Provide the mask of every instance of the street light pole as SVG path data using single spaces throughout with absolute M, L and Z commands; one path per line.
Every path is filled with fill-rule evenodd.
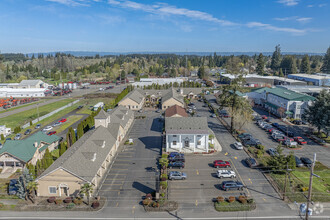
M 313 175 L 314 175 L 313 173 L 316 160 L 316 153 L 314 153 L 314 159 L 311 167 L 309 186 L 308 196 L 307 203 L 306 212 L 305 219 L 308 220 L 308 215 L 309 205 L 311 201 L 312 191 L 312 185 Z
M 38 107 L 39 103 L 37 103 L 37 109 L 38 119 L 38 123 L 39 121 L 39 108 Z

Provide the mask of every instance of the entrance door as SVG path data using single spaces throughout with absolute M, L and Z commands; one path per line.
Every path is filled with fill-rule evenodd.
M 185 143 L 185 148 L 189 148 L 189 140 L 187 140 L 183 143 Z
M 61 187 L 61 196 L 68 196 L 68 188 L 66 187 Z

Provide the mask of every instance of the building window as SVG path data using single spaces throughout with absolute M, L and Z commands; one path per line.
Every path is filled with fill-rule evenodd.
M 167 106 L 164 106 L 164 110 L 166 107 Z
M 177 141 L 173 141 L 173 145 L 177 145 Z
M 173 137 L 177 137 L 177 135 L 173 135 Z
M 135 107 L 138 108 L 138 106 Z
M 49 193 L 52 194 L 56 194 L 56 190 L 57 188 L 53 186 L 50 186 L 49 189 Z

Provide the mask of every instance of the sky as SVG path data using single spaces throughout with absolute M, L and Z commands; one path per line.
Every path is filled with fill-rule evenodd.
M 63 51 L 133 52 L 272 52 L 277 44 L 281 44 L 282 52 L 307 52 L 324 53 L 330 45 L 330 0 L 154 0 L 28 0 L 0 0 L 0 53 L 29 53 Z

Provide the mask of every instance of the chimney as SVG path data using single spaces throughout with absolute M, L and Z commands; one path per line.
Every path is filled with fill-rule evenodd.
M 34 142 L 34 147 L 37 148 L 38 146 L 38 142 Z

